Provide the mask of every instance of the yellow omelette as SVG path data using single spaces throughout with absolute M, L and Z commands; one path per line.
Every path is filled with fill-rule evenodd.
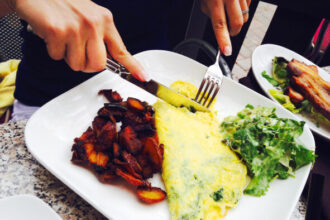
M 231 149 L 221 142 L 220 125 L 215 112 L 199 112 L 193 113 L 185 108 L 177 108 L 167 103 L 158 101 L 154 104 L 156 124 L 157 131 L 160 143 L 164 144 L 164 158 L 162 170 L 162 175 L 165 185 L 168 197 L 169 207 L 172 220 L 183 220 L 218 219 L 224 217 L 229 209 L 236 206 L 241 196 L 247 180 L 247 172 L 246 167 Z M 171 85 L 172 88 L 185 95 L 191 98 L 195 96 L 197 89 L 195 86 L 189 83 L 178 81 Z

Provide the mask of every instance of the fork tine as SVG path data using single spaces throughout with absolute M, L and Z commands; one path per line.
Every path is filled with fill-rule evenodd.
M 107 58 L 107 63 L 114 66 L 114 67 L 119 68 L 121 65 L 116 62 L 113 60 L 109 58 Z
M 205 106 L 205 105 L 208 100 L 208 98 L 209 98 L 212 91 L 215 85 L 215 82 L 212 80 L 210 80 L 211 86 L 207 94 L 207 96 L 206 96 L 202 105 Z M 205 92 L 207 92 L 206 89 Z
M 218 82 L 216 84 L 215 82 L 216 88 L 207 106 L 208 109 L 209 107 L 213 101 L 217 94 L 220 88 L 220 86 Z
M 110 70 L 116 73 L 123 74 L 129 74 L 131 73 L 126 70 L 127 69 L 122 70 L 111 65 L 112 64 L 106 63 L 106 69 Z
M 207 83 L 202 95 L 201 96 L 199 101 L 197 102 L 200 103 L 201 103 L 202 100 L 206 94 L 207 91 L 210 85 L 210 80 L 208 76 L 206 80 L 207 82 Z
M 114 72 L 118 69 L 117 68 L 108 63 L 106 63 L 106 68 Z
M 198 91 L 194 100 L 197 102 L 199 96 L 205 83 L 206 79 L 206 77 L 204 77 L 201 83 Z

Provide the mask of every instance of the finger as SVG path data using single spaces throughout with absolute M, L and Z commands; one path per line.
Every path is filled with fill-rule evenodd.
M 87 41 L 86 50 L 86 66 L 84 70 L 82 71 L 87 72 L 95 72 L 104 70 L 106 64 L 106 60 L 107 56 L 106 49 L 104 43 L 103 38 L 99 37 L 95 37 L 93 38 L 92 38 Z
M 218 4 L 211 8 L 213 8 L 211 12 L 211 20 L 213 28 L 219 47 L 223 54 L 227 56 L 231 55 L 232 52 L 232 48 L 229 34 L 226 19 L 224 5 L 222 4 Z
M 243 24 L 243 17 L 241 8 L 238 0 L 229 0 L 231 1 L 226 1 L 226 9 L 229 21 L 230 31 L 230 35 L 233 36 L 237 35 L 240 31 Z
M 249 8 L 246 0 L 238 0 L 240 1 L 240 6 L 243 13 L 243 11 L 247 11 Z M 245 24 L 247 22 L 249 17 L 249 13 L 248 12 L 243 14 L 242 12 L 243 15 L 243 20 Z
M 86 41 L 82 39 L 80 35 L 78 34 L 74 34 L 74 36 L 71 36 L 66 46 L 66 49 L 65 60 L 70 67 L 75 71 L 80 71 L 84 69 L 85 69 L 86 63 Z
M 112 23 L 106 30 L 105 38 L 104 40 L 107 46 L 107 48 L 113 58 L 120 63 L 136 78 L 141 81 L 149 81 L 150 79 L 149 75 L 147 74 L 142 66 L 127 50 L 114 24 Z
M 251 0 L 247 0 L 247 2 L 248 8 L 250 6 L 251 2 Z
M 63 40 L 53 39 L 49 40 L 47 40 L 46 43 L 47 50 L 50 57 L 55 60 L 60 60 L 64 58 L 65 54 L 65 47 L 66 49 L 65 42 Z

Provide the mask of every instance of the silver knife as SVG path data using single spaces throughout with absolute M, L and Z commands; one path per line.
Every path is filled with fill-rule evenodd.
M 169 88 L 154 80 L 151 80 L 147 82 L 142 82 L 133 77 L 128 71 L 128 70 L 116 61 L 107 58 L 107 63 L 106 67 L 113 72 L 119 74 L 121 78 L 122 78 L 139 87 L 143 89 L 153 95 L 157 97 L 174 106 L 179 107 L 185 106 L 191 111 L 193 112 L 198 111 L 207 112 L 211 111 L 207 108 L 179 93 Z

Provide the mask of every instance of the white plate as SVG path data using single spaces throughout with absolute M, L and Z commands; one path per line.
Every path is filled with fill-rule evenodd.
M 272 59 L 276 56 L 280 56 L 285 58 L 290 61 L 292 57 L 309 65 L 316 65 L 310 61 L 302 56 L 290 50 L 280 46 L 271 44 L 265 44 L 257 47 L 254 51 L 252 57 L 252 69 L 255 77 L 258 83 L 265 93 L 273 100 L 277 102 L 270 94 L 268 90 L 271 89 L 277 89 L 272 85 L 260 74 L 265 70 L 269 76 L 272 72 Z M 321 125 L 317 128 L 315 121 L 301 114 L 295 114 L 299 117 L 306 122 L 309 127 L 315 132 L 320 135 L 330 140 L 330 127 L 324 126 L 326 125 Z M 318 67 L 319 75 L 326 81 L 330 82 L 330 74 Z
M 56 212 L 40 199 L 34 196 L 30 195 L 17 195 L 19 196 L 14 196 L 6 198 L 0 200 L 0 219 L 5 220 L 62 220 L 56 213 Z
M 107 185 L 100 183 L 94 175 L 89 171 L 73 164 L 70 161 L 72 155 L 71 148 L 74 138 L 80 136 L 90 125 L 98 110 L 106 100 L 97 94 L 100 89 L 110 88 L 116 90 L 125 98 L 131 96 L 147 101 L 151 104 L 155 102 L 156 98 L 112 73 L 106 70 L 51 101 L 37 111 L 28 122 L 25 131 L 26 144 L 29 150 L 38 161 L 58 178 L 108 218 L 119 220 L 139 219 L 144 220 L 170 220 L 167 201 L 152 205 L 146 205 L 138 201 L 133 188 L 121 184 Z M 249 196 L 243 196 L 236 208 L 229 211 L 226 219 L 268 219 L 281 220 L 288 219 L 299 198 L 310 171 L 311 164 L 297 171 L 295 178 L 291 178 L 287 180 L 276 180 L 270 184 L 270 188 L 266 196 L 260 198 Z M 186 80 L 198 85 L 203 77 L 206 67 L 184 56 L 170 52 L 156 50 L 143 52 L 135 56 L 155 79 L 167 85 L 177 80 Z M 244 108 L 246 104 L 269 106 L 276 106 L 278 116 L 298 119 L 292 114 L 282 109 L 279 105 L 247 88 L 229 79 L 225 78 L 215 106 L 219 111 L 219 115 L 221 119 L 228 115 L 232 115 Z M 300 139 L 309 149 L 315 149 L 314 137 L 306 126 Z M 155 176 L 151 181 L 153 185 L 164 187 L 159 176 Z

